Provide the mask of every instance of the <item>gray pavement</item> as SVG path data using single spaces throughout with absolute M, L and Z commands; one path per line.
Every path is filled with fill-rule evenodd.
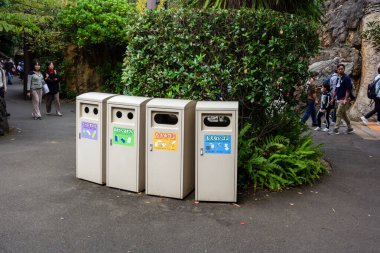
M 334 169 L 328 174 L 324 175 L 316 185 L 293 188 L 280 193 L 243 191 L 239 193 L 237 205 L 216 203 L 194 203 L 193 193 L 184 200 L 162 198 L 131 193 L 98 185 L 75 178 L 75 103 L 63 103 L 63 117 L 47 116 L 40 121 L 33 120 L 31 116 L 31 103 L 22 99 L 22 84 L 17 82 L 9 88 L 7 96 L 8 111 L 12 114 L 8 121 L 13 131 L 0 139 L 0 252 L 380 252 L 380 183 L 380 141 L 366 140 L 355 134 L 331 136 L 321 132 L 313 132 L 315 143 L 324 143 L 325 157 Z

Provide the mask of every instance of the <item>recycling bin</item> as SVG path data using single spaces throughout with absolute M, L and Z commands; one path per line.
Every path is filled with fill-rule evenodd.
M 238 128 L 238 102 L 225 102 L 203 101 L 197 103 L 196 110 L 196 171 L 195 200 L 200 201 L 236 202 L 237 198 L 237 180 Z
M 82 179 L 100 184 L 104 184 L 106 179 L 106 119 L 107 121 L 106 112 L 106 101 L 111 98 L 114 94 L 101 93 L 95 92 L 90 92 L 77 96 L 76 101 L 76 174 L 77 178 Z
M 107 123 L 108 121 L 107 139 L 109 142 L 107 146 L 107 186 L 135 192 L 140 192 L 145 189 L 145 146 L 146 142 L 145 138 L 146 104 L 150 99 L 145 97 L 137 97 L 120 95 L 111 98 L 107 102 Z
M 147 103 L 147 134 L 146 173 L 146 194 L 182 199 L 194 190 L 195 177 L 194 173 L 195 167 L 195 124 L 195 101 L 188 100 L 166 99 L 153 99 Z

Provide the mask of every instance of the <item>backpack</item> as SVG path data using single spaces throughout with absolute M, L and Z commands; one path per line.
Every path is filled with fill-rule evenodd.
M 375 99 L 377 96 L 376 89 L 376 85 L 377 83 L 380 79 L 376 79 L 378 80 L 375 80 L 371 83 L 368 85 L 367 92 L 367 97 L 370 99 Z
M 330 85 L 330 82 L 332 75 L 328 75 L 323 81 L 323 85 Z

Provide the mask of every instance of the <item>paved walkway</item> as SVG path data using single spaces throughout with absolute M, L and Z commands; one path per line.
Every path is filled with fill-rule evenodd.
M 63 103 L 63 117 L 49 116 L 40 121 L 31 120 L 31 103 L 22 99 L 22 85 L 16 81 L 6 97 L 10 115 L 9 123 L 13 130 L 11 134 L 0 138 L 0 252 L 230 252 L 379 252 L 380 246 L 380 165 L 380 141 L 366 140 L 355 134 L 334 136 L 313 132 L 315 143 L 323 143 L 327 159 L 333 166 L 332 172 L 323 176 L 319 183 L 314 186 L 299 187 L 279 193 L 261 192 L 254 194 L 250 192 L 238 193 L 238 204 L 203 203 L 195 204 L 193 194 L 184 201 L 136 194 L 109 188 L 84 181 L 75 178 L 75 104 Z

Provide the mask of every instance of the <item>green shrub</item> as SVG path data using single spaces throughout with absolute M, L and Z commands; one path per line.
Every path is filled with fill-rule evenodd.
M 298 102 L 293 94 L 297 85 L 302 85 L 308 74 L 308 59 L 317 52 L 319 44 L 316 25 L 301 17 L 267 10 L 181 10 L 148 11 L 129 24 L 127 36 L 129 40 L 124 60 L 124 66 L 121 86 L 117 88 L 125 94 L 145 96 L 202 100 L 218 100 L 239 101 L 239 120 L 240 128 L 246 124 L 250 125 L 249 131 L 244 133 L 244 139 L 238 144 L 254 147 L 241 154 L 239 149 L 240 163 L 239 168 L 247 173 L 240 173 L 243 182 L 248 177 L 258 185 L 277 190 L 285 185 L 294 184 L 288 176 L 279 185 L 268 181 L 261 171 L 262 165 L 254 164 L 250 167 L 244 166 L 244 162 L 254 163 L 259 154 L 258 146 L 265 145 L 271 136 L 279 136 L 288 141 L 287 148 L 275 152 L 290 156 L 304 148 L 311 148 L 301 136 L 306 127 L 301 123 L 299 115 L 294 111 L 294 107 Z M 300 182 L 311 182 L 316 178 L 312 173 L 304 179 L 302 173 L 298 173 Z M 309 155 L 306 161 L 319 163 L 317 155 Z M 317 174 L 322 171 L 316 164 L 311 170 L 316 170 Z M 293 165 L 280 164 L 279 166 L 292 167 Z M 280 173 L 279 169 L 274 173 Z

